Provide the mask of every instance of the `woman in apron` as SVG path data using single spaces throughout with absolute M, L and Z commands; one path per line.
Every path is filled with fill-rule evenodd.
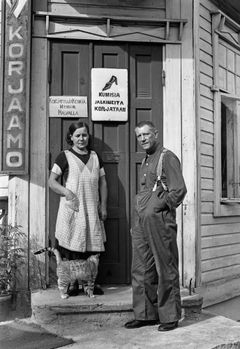
M 69 260 L 74 259 L 86 259 L 92 254 L 103 252 L 106 239 L 105 231 L 103 222 L 107 216 L 107 186 L 104 169 L 102 165 L 102 161 L 95 151 L 89 149 L 89 143 L 90 136 L 88 124 L 79 121 L 70 125 L 66 139 L 71 148 L 62 152 L 58 155 L 52 168 L 49 180 L 49 186 L 53 191 L 61 196 L 60 199 L 55 231 L 56 243 L 55 248 L 58 249 L 62 257 Z M 103 294 L 102 290 L 96 287 L 95 294 Z M 63 177 L 65 184 L 61 185 L 58 180 Z

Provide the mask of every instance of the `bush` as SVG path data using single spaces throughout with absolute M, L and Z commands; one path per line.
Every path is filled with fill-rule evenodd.
M 21 267 L 26 261 L 27 245 L 27 241 L 26 236 L 21 230 L 21 226 L 14 226 L 6 224 L 1 224 L 0 227 L 0 295 L 12 293 L 16 291 L 17 280 L 21 273 Z

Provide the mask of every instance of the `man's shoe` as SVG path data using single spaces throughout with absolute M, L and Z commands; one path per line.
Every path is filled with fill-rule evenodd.
M 176 322 L 164 323 L 160 324 L 158 328 L 158 331 L 162 332 L 167 331 L 173 330 L 178 327 L 178 321 L 174 321 Z
M 157 324 L 160 322 L 157 320 L 134 320 L 127 322 L 124 326 L 126 327 L 124 328 L 131 329 L 138 328 L 146 326 L 152 326 Z

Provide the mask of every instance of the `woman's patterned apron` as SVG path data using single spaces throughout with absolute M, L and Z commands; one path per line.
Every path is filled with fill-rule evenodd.
M 59 245 L 69 250 L 82 252 L 91 251 L 99 252 L 105 250 L 104 243 L 106 240 L 106 236 L 103 221 L 100 220 L 98 211 L 99 207 L 99 161 L 97 155 L 94 151 L 91 151 L 87 164 L 85 164 L 76 156 L 71 152 L 67 150 L 65 152 L 69 167 L 68 177 L 66 183 L 66 187 L 78 196 L 79 202 L 79 212 L 75 211 L 69 207 L 65 197 L 61 197 L 58 212 L 55 235 L 59 242 Z

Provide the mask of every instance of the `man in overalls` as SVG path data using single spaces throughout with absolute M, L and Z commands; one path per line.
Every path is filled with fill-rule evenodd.
M 176 219 L 176 209 L 182 202 L 187 192 L 181 169 L 180 161 L 173 152 L 162 147 L 158 141 L 158 132 L 152 122 L 148 121 L 142 121 L 136 126 L 135 131 L 137 139 L 140 145 L 146 152 L 146 156 L 142 163 L 140 174 L 140 190 L 136 197 L 136 201 L 134 223 L 132 229 L 132 246 L 133 250 L 132 271 L 133 306 L 135 319 L 125 324 L 126 328 L 130 329 L 159 324 L 158 331 L 167 331 L 175 329 L 181 316 L 181 306 L 178 265 L 177 230 Z

